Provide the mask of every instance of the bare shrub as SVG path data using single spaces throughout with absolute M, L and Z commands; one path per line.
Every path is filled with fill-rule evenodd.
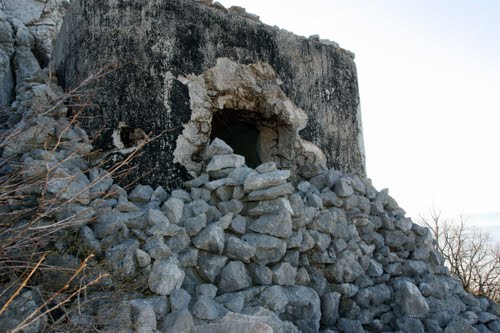
M 89 168 L 113 165 L 82 188 L 76 186 L 77 178 L 72 173 L 57 179 L 65 184 L 58 193 L 49 193 L 48 189 L 50 182 L 63 166 L 72 159 L 95 160 L 96 151 L 73 149 L 68 149 L 66 145 L 71 140 L 64 137 L 65 133 L 76 126 L 80 115 L 90 104 L 92 92 L 88 86 L 117 68 L 112 66 L 99 70 L 82 82 L 79 86 L 41 108 L 36 114 L 24 115 L 25 127 L 4 132 L 0 137 L 0 152 L 27 129 L 37 124 L 30 122 L 38 116 L 53 116 L 57 109 L 70 107 L 70 113 L 53 117 L 69 117 L 66 128 L 62 129 L 58 135 L 48 135 L 45 142 L 29 148 L 41 151 L 44 158 L 37 160 L 36 172 L 27 169 L 19 155 L 0 159 L 0 170 L 9 170 L 0 173 L 0 316 L 5 313 L 8 309 L 23 292 L 30 289 L 36 291 L 40 306 L 26 317 L 12 332 L 22 331 L 34 322 L 45 316 L 50 316 L 55 310 L 72 301 L 90 286 L 100 281 L 107 274 L 93 274 L 88 268 L 89 261 L 93 260 L 94 254 L 82 252 L 79 246 L 71 255 L 81 259 L 80 263 L 74 267 L 58 267 L 47 263 L 47 259 L 50 255 L 70 250 L 57 248 L 56 244 L 64 238 L 77 233 L 81 225 L 94 222 L 93 210 L 103 200 L 115 194 L 109 192 L 99 193 L 89 191 L 98 183 L 127 173 L 130 161 L 139 154 L 143 147 L 159 136 L 148 137 L 118 163 L 112 164 L 109 158 L 103 158 Z M 66 278 L 66 282 L 55 290 L 40 290 L 35 286 L 34 277 L 56 271 Z M 65 157 L 54 160 L 52 156 L 66 150 Z M 59 324 L 63 318 L 52 318 L 52 324 Z M 82 174 L 89 174 L 89 170 L 81 170 Z M 68 191 L 73 186 L 79 190 Z
M 437 248 L 444 258 L 451 274 L 460 279 L 466 291 L 475 295 L 488 297 L 496 302 L 500 302 L 500 243 L 494 241 L 489 234 L 473 226 L 467 225 L 465 218 L 461 216 L 457 219 L 448 219 L 443 216 L 441 211 L 434 209 L 430 209 L 428 218 L 421 216 L 420 219 L 423 224 L 430 228 L 436 242 Z

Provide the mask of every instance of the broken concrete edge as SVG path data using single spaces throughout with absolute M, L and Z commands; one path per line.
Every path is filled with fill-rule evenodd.
M 248 13 L 245 8 L 238 6 L 232 6 L 228 8 L 216 1 L 210 0 L 191 0 L 193 1 L 206 6 L 225 13 L 234 15 L 244 19 L 247 19 L 264 25 L 271 26 L 260 21 L 260 16 L 252 13 Z M 308 37 L 303 36 L 299 36 L 305 40 L 310 40 L 327 46 L 331 46 L 339 52 L 345 54 L 354 60 L 356 54 L 349 50 L 342 48 L 337 42 L 327 39 L 323 39 L 318 36 L 320 35 L 312 35 Z M 292 34 L 296 36 L 295 34 L 285 29 L 275 26 L 273 26 L 283 32 Z
M 209 142 L 212 130 L 212 120 L 213 114 L 222 110 L 228 110 L 241 111 L 243 117 L 248 117 L 257 127 L 259 131 L 259 137 L 257 151 L 262 162 L 274 161 L 281 168 L 296 170 L 305 164 L 322 164 L 326 167 L 326 156 L 319 147 L 300 137 L 299 131 L 306 127 L 308 118 L 306 113 L 294 104 L 284 93 L 279 86 L 281 82 L 272 67 L 268 64 L 260 62 L 249 65 L 242 65 L 226 58 L 219 58 L 215 67 L 198 76 L 194 75 L 179 76 L 178 80 L 188 87 L 192 112 L 190 121 L 184 125 L 183 133 L 177 138 L 174 161 L 183 165 L 194 178 L 198 176 L 203 167 L 202 162 L 192 157 L 200 154 Z

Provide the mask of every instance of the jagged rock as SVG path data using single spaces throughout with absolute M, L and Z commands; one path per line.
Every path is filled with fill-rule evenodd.
M 206 168 L 206 172 L 217 171 L 222 170 L 228 168 L 238 168 L 244 165 L 245 159 L 243 156 L 234 154 L 229 154 L 227 155 L 217 155 L 213 157 Z
M 272 280 L 274 284 L 279 285 L 294 285 L 297 273 L 297 272 L 296 268 L 292 267 L 289 263 L 282 263 L 275 265 L 272 269 Z
M 171 258 L 156 260 L 153 265 L 153 266 L 148 282 L 150 290 L 155 293 L 161 295 L 170 295 L 174 289 L 179 289 L 184 279 L 185 275 L 184 271 L 179 267 L 179 261 L 173 257 L 169 257 Z
M 222 254 L 224 250 L 225 241 L 224 230 L 216 224 L 211 224 L 201 231 L 192 241 L 195 247 L 199 249 L 208 251 L 217 254 Z
M 278 261 L 283 257 L 286 252 L 286 242 L 274 237 L 266 235 L 256 234 L 245 234 L 241 239 L 246 242 L 252 246 L 256 248 L 255 256 L 251 259 L 257 263 L 261 265 L 266 265 L 270 263 L 274 263 Z
M 251 174 L 247 176 L 244 182 L 244 189 L 246 192 L 250 192 L 259 190 L 279 185 L 285 182 L 290 176 L 290 170 L 279 170 L 277 171 L 261 174 Z
M 162 332 L 169 333 L 192 332 L 194 325 L 193 317 L 192 316 L 187 309 L 171 312 L 165 319 L 160 327 Z
M 221 274 L 220 288 L 221 292 L 231 292 L 251 287 L 252 281 L 243 263 L 239 261 L 231 261 L 227 266 L 222 269 Z
M 196 294 L 199 296 L 205 296 L 209 297 L 213 299 L 217 294 L 217 290 L 218 290 L 217 286 L 216 286 L 212 284 L 203 284 L 196 287 Z
M 251 258 L 255 255 L 256 249 L 255 247 L 243 241 L 236 237 L 228 236 L 226 239 L 226 254 L 229 258 L 233 259 L 240 260 L 246 263 L 249 263 Z
M 128 200 L 134 202 L 148 202 L 150 199 L 154 191 L 152 187 L 148 186 L 139 185 L 134 188 L 134 189 L 128 196 Z
M 419 289 L 412 283 L 407 281 L 404 281 L 399 284 L 397 288 L 396 295 L 396 299 L 402 313 L 411 317 L 418 318 L 423 318 L 429 313 L 430 309 L 425 298 L 421 294 Z
M 444 333 L 478 333 L 478 331 L 464 319 L 459 318 L 459 319 L 453 321 L 447 325 L 444 331 Z
M 206 227 L 207 223 L 207 217 L 205 213 L 195 217 L 189 218 L 187 218 L 184 222 L 184 226 L 186 229 L 188 235 L 191 236 L 196 236 L 202 229 Z
M 219 314 L 218 304 L 210 297 L 205 296 L 201 296 L 197 298 L 197 299 L 191 307 L 191 311 L 193 315 L 200 319 L 207 320 L 213 320 L 217 318 Z
M 113 246 L 106 250 L 106 258 L 112 270 L 118 275 L 124 277 L 129 277 L 133 275 L 136 271 L 136 265 L 135 261 L 136 251 L 139 246 L 139 242 L 134 239 L 129 239 L 124 242 L 120 244 Z
M 207 254 L 202 254 L 204 255 L 199 255 L 198 260 L 198 267 L 200 271 L 206 278 L 209 282 L 214 283 L 217 277 L 228 260 L 228 258 L 224 256 L 220 256 Z
M 217 155 L 228 155 L 233 153 L 233 149 L 223 141 L 218 138 L 216 138 L 208 145 L 203 153 L 203 160 L 210 160 Z
M 129 302 L 132 314 L 135 319 L 134 322 L 134 327 L 136 332 L 145 333 L 155 332 L 157 326 L 156 314 L 155 311 L 153 303 L 146 302 L 143 300 L 131 300 Z
M 248 200 L 250 201 L 271 200 L 283 196 L 287 195 L 293 192 L 293 187 L 290 183 L 287 183 L 264 189 L 251 192 L 248 195 Z
M 214 333 L 227 332 L 250 333 L 271 333 L 275 332 L 272 327 L 265 323 L 261 317 L 257 316 L 253 316 L 231 313 L 230 312 L 219 321 L 220 322 L 194 327 L 193 333 Z
M 256 232 L 266 234 L 277 237 L 284 238 L 289 238 L 292 234 L 292 221 L 291 216 L 289 212 L 285 210 L 280 210 L 278 213 L 270 215 L 265 215 L 258 218 L 255 222 L 250 225 L 249 229 Z
M 171 293 L 170 297 L 170 301 L 172 309 L 172 312 L 174 312 L 187 309 L 191 301 L 191 297 L 190 295 L 186 290 L 182 289 L 176 289 Z

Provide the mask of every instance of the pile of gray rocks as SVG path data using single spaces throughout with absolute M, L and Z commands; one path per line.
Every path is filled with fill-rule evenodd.
M 121 280 L 135 279 L 143 293 L 157 296 L 139 298 L 131 294 L 110 310 L 108 302 L 102 303 L 106 311 L 93 307 L 94 315 L 102 318 L 102 311 L 112 317 L 126 318 L 126 327 L 144 331 L 178 332 L 182 331 L 253 332 L 255 325 L 276 332 L 500 332 L 500 307 L 491 301 L 466 294 L 457 280 L 450 277 L 441 257 L 434 247 L 429 230 L 413 223 L 386 190 L 378 191 L 367 181 L 316 165 L 304 166 L 300 173 L 302 180 L 295 186 L 290 183 L 290 171 L 277 170 L 274 163 L 265 163 L 253 170 L 245 166 L 243 157 L 232 153 L 232 148 L 216 138 L 206 149 L 203 156 L 207 163 L 204 175 L 185 183 L 185 189 L 174 190 L 169 194 L 160 187 L 138 186 L 128 194 L 116 185 L 109 187 L 117 195 L 96 211 L 97 223 L 81 226 L 80 233 L 83 244 L 90 250 L 100 253 L 108 271 Z M 77 315 L 75 321 L 82 322 Z

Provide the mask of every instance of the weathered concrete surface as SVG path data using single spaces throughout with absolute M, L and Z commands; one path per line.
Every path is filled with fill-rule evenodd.
M 170 130 L 145 148 L 145 153 L 134 162 L 139 166 L 131 177 L 143 176 L 141 182 L 174 186 L 186 175 L 186 169 L 174 162 L 173 152 L 184 125 L 191 120 L 193 99 L 187 87 L 179 79 L 192 74 L 198 76 L 215 67 L 219 58 L 227 58 L 240 64 L 268 63 L 282 81 L 280 87 L 286 96 L 309 117 L 307 126 L 300 131 L 300 137 L 323 149 L 330 167 L 365 176 L 364 156 L 356 69 L 351 53 L 338 47 L 303 38 L 256 21 L 187 0 L 155 1 L 150 0 L 122 1 L 74 0 L 69 9 L 55 48 L 54 56 L 58 70 L 58 75 L 66 88 L 74 87 L 96 69 L 117 62 L 119 68 L 98 82 L 95 97 L 96 109 L 92 111 L 94 118 L 85 121 L 84 126 L 94 135 L 100 133 L 97 147 L 114 149 L 110 133 L 118 128 L 142 129 L 146 133 L 156 135 L 166 130 Z

